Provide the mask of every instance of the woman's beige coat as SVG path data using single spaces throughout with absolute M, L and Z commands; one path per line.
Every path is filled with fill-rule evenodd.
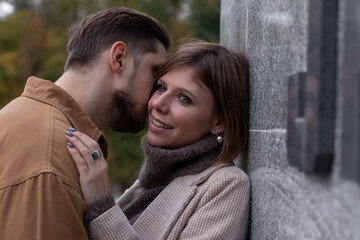
M 197 175 L 190 175 L 177 178 L 168 185 L 139 217 L 135 223 L 131 225 L 120 208 L 125 202 L 132 198 L 133 193 L 139 187 L 137 182 L 121 196 L 117 205 L 110 209 L 90 223 L 90 239 L 144 239 L 148 240 L 169 239 L 245 239 L 247 234 L 249 212 L 250 190 L 250 185 L 248 176 L 241 170 L 235 166 L 221 164 L 215 167 L 210 168 Z

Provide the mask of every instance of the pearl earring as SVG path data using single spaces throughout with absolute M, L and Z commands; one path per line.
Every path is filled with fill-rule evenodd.
M 223 137 L 219 135 L 221 133 L 220 130 L 216 130 L 216 139 L 218 143 L 222 143 L 223 141 Z

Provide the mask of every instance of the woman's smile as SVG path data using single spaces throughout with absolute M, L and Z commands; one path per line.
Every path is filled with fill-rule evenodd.
M 152 123 L 157 127 L 167 129 L 173 129 L 173 127 L 167 125 L 161 122 L 156 120 L 153 118 L 152 119 Z

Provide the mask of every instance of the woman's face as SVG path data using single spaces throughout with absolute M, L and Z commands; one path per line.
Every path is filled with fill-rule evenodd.
M 213 129 L 217 122 L 217 120 L 214 109 L 214 100 L 212 94 L 208 88 L 204 85 L 199 86 L 193 79 L 191 75 L 191 68 L 181 68 L 170 71 L 164 75 L 158 80 L 156 90 L 150 99 L 148 104 L 149 120 L 149 129 L 147 135 L 148 142 L 154 146 L 166 148 L 170 148 L 183 147 L 200 139 L 209 133 Z

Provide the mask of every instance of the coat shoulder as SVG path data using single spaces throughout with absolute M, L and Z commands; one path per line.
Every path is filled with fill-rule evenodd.
M 207 175 L 206 179 L 203 178 L 203 182 L 201 182 L 198 186 L 205 195 L 205 191 L 206 192 L 211 195 L 216 195 L 224 191 L 230 191 L 234 193 L 232 194 L 238 195 L 238 194 L 247 196 L 250 195 L 250 181 L 248 175 L 244 171 L 239 168 L 235 166 L 229 166 L 223 165 L 225 166 L 220 166 L 216 167 L 211 173 Z
M 217 181 L 224 179 L 226 179 L 229 181 L 238 181 L 244 183 L 250 183 L 250 181 L 248 175 L 241 169 L 233 165 L 229 166 L 223 166 L 214 171 L 211 175 L 208 180 L 212 180 Z

